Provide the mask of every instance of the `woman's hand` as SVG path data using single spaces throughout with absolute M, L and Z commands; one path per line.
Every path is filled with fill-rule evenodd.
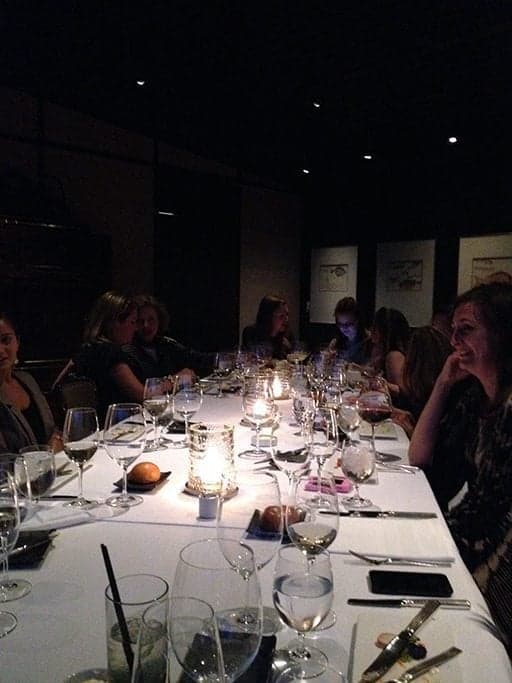
M 438 377 L 437 383 L 450 387 L 469 376 L 470 373 L 460 367 L 458 354 L 455 352 L 449 355 Z

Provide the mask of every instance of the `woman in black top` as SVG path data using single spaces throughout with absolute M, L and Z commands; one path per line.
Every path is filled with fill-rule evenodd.
M 274 359 L 285 359 L 293 348 L 293 339 L 288 327 L 289 314 L 287 302 L 279 297 L 272 295 L 265 295 L 260 302 L 255 324 L 245 327 L 242 334 L 242 349 L 254 352 L 259 347 L 265 347 L 269 355 Z

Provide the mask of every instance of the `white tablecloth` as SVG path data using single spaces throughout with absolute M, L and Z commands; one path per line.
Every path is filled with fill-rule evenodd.
M 0 606 L 14 612 L 19 622 L 16 630 L 0 641 L 0 683 L 58 683 L 71 673 L 94 667 L 104 667 L 106 662 L 104 623 L 104 590 L 107 580 L 100 548 L 101 542 L 107 545 L 117 574 L 148 572 L 159 574 L 172 583 L 179 550 L 188 542 L 215 535 L 215 522 L 198 519 L 198 500 L 182 491 L 187 475 L 187 450 L 169 449 L 161 452 L 145 454 L 139 459 L 155 461 L 162 470 L 172 470 L 170 478 L 155 491 L 144 495 L 144 503 L 119 514 L 102 505 L 90 513 L 71 513 L 59 503 L 49 503 L 25 524 L 27 528 L 61 527 L 42 566 L 34 570 L 14 572 L 32 581 L 33 591 L 23 599 Z M 341 518 L 338 536 L 331 547 L 335 581 L 334 607 L 338 618 L 334 627 L 320 633 L 321 644 L 338 666 L 348 671 L 353 627 L 359 616 L 369 612 L 387 614 L 386 608 L 351 607 L 346 604 L 347 597 L 370 597 L 367 579 L 369 567 L 347 554 L 348 548 L 379 553 L 455 556 L 455 563 L 445 570 L 454 588 L 454 597 L 472 600 L 471 611 L 441 610 L 438 618 L 449 626 L 455 639 L 445 646 L 458 645 L 465 652 L 458 658 L 463 681 L 512 682 L 512 669 L 503 647 L 493 634 L 484 600 L 459 557 L 424 475 L 379 472 L 378 484 L 362 486 L 361 490 L 383 509 L 436 511 L 438 518 L 425 520 L 367 519 Z M 203 406 L 193 420 L 234 424 L 237 452 L 248 446 L 251 435 L 250 430 L 240 425 L 240 397 L 205 397 Z M 120 468 L 100 449 L 83 477 L 85 496 L 104 499 L 113 492 L 112 483 L 120 477 Z M 281 425 L 276 432 L 280 449 L 296 447 L 301 443 L 290 424 L 290 401 L 283 401 Z M 399 428 L 396 439 L 379 440 L 379 450 L 398 454 L 406 461 L 407 439 Z M 260 571 L 264 603 L 270 606 L 273 562 Z M 59 477 L 59 493 L 76 493 L 77 479 Z M 279 644 L 288 641 L 292 634 L 286 627 L 279 634 Z M 404 625 L 415 612 L 410 609 L 402 609 Z M 238 460 L 240 467 L 251 467 L 250 462 Z M 280 481 L 285 488 L 287 478 L 279 472 Z M 235 497 L 230 505 L 241 504 Z

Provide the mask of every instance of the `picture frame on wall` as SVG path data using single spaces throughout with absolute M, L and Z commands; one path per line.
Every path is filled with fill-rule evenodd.
M 499 234 L 473 237 L 461 238 L 459 242 L 458 295 L 476 285 L 492 281 L 503 281 L 512 283 L 512 233 Z
M 420 240 L 403 242 L 381 243 L 377 244 L 376 263 L 376 277 L 375 310 L 384 307 L 397 309 L 403 313 L 412 327 L 416 327 L 429 324 L 432 316 L 434 277 L 435 240 Z
M 314 248 L 311 255 L 310 308 L 309 317 L 311 323 L 332 323 L 334 310 L 337 302 L 341 299 L 349 296 L 356 297 L 357 277 L 357 266 L 358 250 L 357 246 Z

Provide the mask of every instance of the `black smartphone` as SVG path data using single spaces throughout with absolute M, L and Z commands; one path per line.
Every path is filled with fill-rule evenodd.
M 372 593 L 396 595 L 433 597 L 450 597 L 453 593 L 453 589 L 447 576 L 441 573 L 425 573 L 402 571 L 369 570 L 369 575 L 370 589 Z

